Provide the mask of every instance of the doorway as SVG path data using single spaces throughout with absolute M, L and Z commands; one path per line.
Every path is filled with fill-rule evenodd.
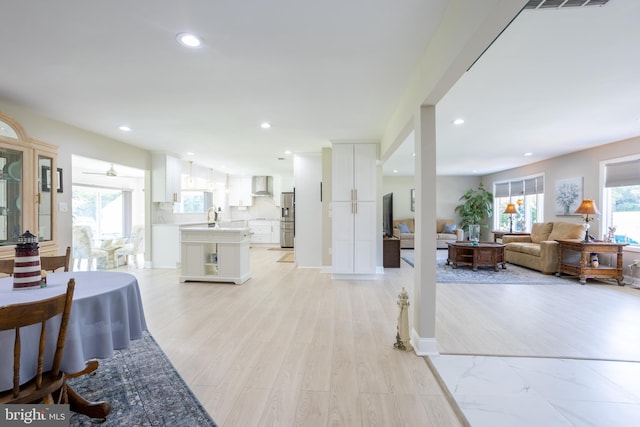
M 145 224 L 144 191 L 144 170 L 135 169 L 78 156 L 72 156 L 73 173 L 72 194 L 73 270 L 115 269 L 130 268 L 129 259 L 133 260 L 132 266 L 144 266 L 138 262 L 138 257 L 144 257 L 144 234 Z

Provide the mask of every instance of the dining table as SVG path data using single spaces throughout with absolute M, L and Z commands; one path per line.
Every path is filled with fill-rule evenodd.
M 13 290 L 13 277 L 0 278 L 0 306 L 29 302 L 45 299 L 65 293 L 69 279 L 74 278 L 76 283 L 74 292 L 61 365 L 62 371 L 71 376 L 97 369 L 98 364 L 95 359 L 111 358 L 116 350 L 128 348 L 131 341 L 141 338 L 147 329 L 139 286 L 136 277 L 128 273 L 100 271 L 50 272 L 46 277 L 46 287 L 18 290 Z M 13 344 L 15 335 L 14 331 L 1 331 L 0 336 L 0 391 L 12 388 Z M 68 387 L 71 410 L 97 418 L 104 418 L 111 409 L 107 402 L 88 402 Z M 40 329 L 40 325 L 32 325 L 22 329 L 21 337 L 23 357 L 37 358 L 37 345 Z M 47 338 L 45 354 L 45 369 L 50 368 L 55 347 L 55 342 L 60 322 L 60 315 L 47 323 Z M 20 363 L 20 376 L 25 382 L 36 375 L 35 364 Z

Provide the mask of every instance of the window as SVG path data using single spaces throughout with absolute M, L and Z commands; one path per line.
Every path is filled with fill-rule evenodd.
M 90 225 L 95 239 L 110 239 L 116 237 L 121 237 L 127 234 L 127 223 L 126 219 L 131 217 L 131 209 L 130 196 L 124 197 L 128 193 L 122 190 L 80 186 L 74 184 L 72 193 L 74 225 Z
M 173 211 L 175 213 L 199 213 L 206 212 L 208 208 L 212 206 L 213 202 L 213 193 L 200 190 L 181 190 L 181 199 L 180 203 L 175 204 Z
M 494 227 L 498 230 L 510 230 L 510 215 L 513 222 L 513 231 L 525 232 L 530 231 L 533 223 L 539 222 L 543 222 L 544 202 L 544 175 L 538 175 L 536 176 L 511 180 L 509 181 L 494 183 L 494 212 L 497 213 L 494 217 Z M 517 213 L 509 215 L 503 213 L 510 202 L 515 205 Z
M 640 157 L 606 161 L 604 165 L 604 184 L 602 214 L 602 232 L 606 239 L 610 229 L 613 239 L 618 242 L 640 247 L 640 209 Z

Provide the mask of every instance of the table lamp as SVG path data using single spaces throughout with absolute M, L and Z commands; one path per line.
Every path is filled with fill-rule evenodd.
M 585 215 L 584 219 L 585 223 L 584 225 L 585 231 L 585 238 L 583 242 L 589 242 L 593 241 L 589 234 L 589 230 L 590 226 L 589 222 L 595 218 L 589 218 L 589 215 L 599 215 L 600 213 L 597 208 L 594 201 L 591 199 L 584 199 L 578 208 L 575 213 Z
M 506 207 L 504 214 L 509 214 L 509 232 L 512 233 L 513 231 L 513 214 L 517 213 L 517 210 L 514 203 L 508 203 Z

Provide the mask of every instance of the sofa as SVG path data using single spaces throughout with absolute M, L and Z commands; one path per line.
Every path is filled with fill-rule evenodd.
M 453 242 L 459 240 L 463 240 L 463 230 L 457 227 L 452 219 L 438 219 L 436 226 L 436 248 L 447 248 L 447 242 Z M 400 239 L 400 248 L 414 248 L 415 221 L 412 217 L 407 219 L 397 219 L 392 222 L 394 223 L 393 232 L 394 236 Z M 403 229 L 400 224 L 404 224 L 407 228 Z
M 545 274 L 555 274 L 558 269 L 558 244 L 555 240 L 573 239 L 584 240 L 584 225 L 559 221 L 557 222 L 535 223 L 532 227 L 531 234 L 527 236 L 517 235 L 507 235 L 503 236 L 502 240 L 505 245 L 505 262 L 522 266 L 539 271 Z

